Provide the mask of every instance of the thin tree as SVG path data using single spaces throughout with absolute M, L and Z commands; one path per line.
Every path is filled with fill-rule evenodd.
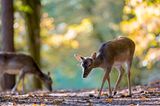
M 27 32 L 28 41 L 29 51 L 34 59 L 35 59 L 36 63 L 40 65 L 40 17 L 41 17 L 40 13 L 41 5 L 40 0 L 23 0 L 23 4 L 27 6 L 28 8 L 29 6 L 29 11 L 26 11 L 25 14 L 25 20 L 26 24 Z M 34 86 L 33 88 L 35 89 L 40 88 L 42 88 L 40 80 L 35 77 L 31 78 L 33 79 L 33 84 L 30 84 Z
M 13 27 L 14 21 L 14 13 L 13 4 L 13 0 L 1 0 L 2 12 L 2 51 L 7 52 L 12 52 L 16 51 L 14 49 L 14 31 Z M 1 78 L 0 79 L 1 79 L 0 84 L 2 90 L 12 89 L 15 83 L 15 75 L 10 75 L 6 74 Z

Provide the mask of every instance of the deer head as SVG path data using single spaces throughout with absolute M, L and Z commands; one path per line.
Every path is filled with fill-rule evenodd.
M 82 69 L 83 68 L 82 72 L 83 70 L 83 78 L 86 78 L 94 67 L 94 62 L 96 58 L 96 52 L 92 54 L 91 57 L 84 57 L 79 55 L 75 55 L 76 60 L 80 62 L 81 64 Z
M 49 74 L 44 74 L 44 78 L 45 76 L 44 81 L 46 88 L 50 91 L 52 91 L 52 80 L 50 76 L 50 72 L 47 73 Z

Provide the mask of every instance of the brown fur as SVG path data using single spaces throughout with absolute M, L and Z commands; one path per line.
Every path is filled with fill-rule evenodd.
M 38 65 L 37 65 L 32 57 L 28 55 L 19 53 L 20 54 L 8 52 L 0 52 L 0 65 L 1 75 L 5 74 L 4 73 L 16 75 L 19 75 L 19 77 L 18 81 L 12 90 L 13 91 L 15 91 L 21 79 L 24 79 L 25 74 L 33 74 L 40 78 L 45 84 L 48 89 L 51 90 L 52 90 L 52 81 L 49 75 L 44 74 L 39 68 Z
M 104 69 L 105 73 L 105 75 L 104 75 L 101 87 L 99 94 L 100 97 L 101 93 L 104 84 L 106 80 L 107 79 L 109 87 L 109 96 L 112 96 L 112 93 L 110 85 L 110 77 L 109 75 L 113 67 L 117 68 L 118 71 L 119 69 L 119 76 L 114 89 L 114 93 L 115 95 L 118 86 L 120 82 L 124 72 L 123 66 L 121 65 L 126 64 L 127 68 L 126 68 L 128 75 L 128 80 L 129 96 L 131 96 L 131 92 L 130 77 L 130 70 L 134 53 L 135 49 L 135 44 L 131 39 L 124 37 L 120 37 L 110 41 L 109 41 L 103 44 L 102 45 L 99 50 L 96 56 L 96 53 L 93 53 L 91 57 L 88 57 L 86 58 L 79 55 L 76 55 L 76 59 L 81 61 L 82 67 L 84 70 L 83 76 L 84 78 L 87 77 L 90 72 L 93 68 L 100 67 Z

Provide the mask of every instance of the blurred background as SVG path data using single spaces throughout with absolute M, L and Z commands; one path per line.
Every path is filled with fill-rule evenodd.
M 1 0 L 0 11 L 0 15 L 1 19 L 0 28 L 1 35 L 0 40 L 2 51 L 5 41 L 8 45 L 9 40 L 4 41 L 5 37 L 5 31 L 9 32 L 12 31 L 3 26 L 10 24 L 7 26 L 13 26 L 13 31 L 9 35 L 8 39 L 13 39 L 12 45 L 14 49 L 13 51 L 26 53 L 32 55 L 43 71 L 44 73 L 51 72 L 52 77 L 53 81 L 53 89 L 78 89 L 99 88 L 101 84 L 102 79 L 104 72 L 100 69 L 94 69 L 86 79 L 82 79 L 82 73 L 80 65 L 74 57 L 74 54 L 80 54 L 84 56 L 90 56 L 92 52 L 97 51 L 102 43 L 108 41 L 117 37 L 118 36 L 126 36 L 132 39 L 136 44 L 136 49 L 132 66 L 132 71 L 131 77 L 132 81 L 132 85 L 145 84 L 158 80 L 160 80 L 160 14 L 160 0 L 88 0 Z M 34 88 L 39 88 L 43 87 L 39 81 L 30 75 L 25 78 L 25 89 L 30 90 Z M 113 87 L 118 76 L 118 72 L 114 69 L 111 74 L 111 80 Z M 121 83 L 121 88 L 127 87 L 127 79 L 125 75 Z M 10 5 L 10 12 L 3 11 Z M 15 17 L 13 19 L 9 15 L 7 19 L 7 14 L 11 14 Z M 21 85 L 18 87 L 21 88 Z M 8 4 L 4 2 L 8 2 Z

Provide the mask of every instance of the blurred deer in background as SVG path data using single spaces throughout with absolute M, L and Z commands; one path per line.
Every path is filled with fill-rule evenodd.
M 112 94 L 110 82 L 110 75 L 109 75 L 113 67 L 114 67 L 119 71 L 119 75 L 115 86 L 114 89 L 114 96 L 117 92 L 117 89 L 119 84 L 121 80 L 125 70 L 124 69 L 122 65 L 124 64 L 126 65 L 126 69 L 128 78 L 128 87 L 129 93 L 128 91 L 128 96 L 131 96 L 131 87 L 130 78 L 131 74 L 130 73 L 132 61 L 135 49 L 135 44 L 131 39 L 124 37 L 120 37 L 113 40 L 103 44 L 102 45 L 100 48 L 98 53 L 96 53 L 96 52 L 91 55 L 91 57 L 83 57 L 79 55 L 75 55 L 75 58 L 80 62 L 83 69 L 83 78 L 86 78 L 93 68 L 100 67 L 104 69 L 105 73 L 100 90 L 98 96 L 99 98 L 101 95 L 101 94 L 104 84 L 106 80 L 107 79 L 109 90 L 109 97 L 112 97 Z
M 5 73 L 9 74 L 18 75 L 18 80 L 15 85 L 13 89 L 12 90 L 13 93 L 16 89 L 21 80 L 22 80 L 23 88 L 22 92 L 24 89 L 24 78 L 26 74 L 33 74 L 40 78 L 44 83 L 48 90 L 52 91 L 52 80 L 48 72 L 48 75 L 44 73 L 39 69 L 38 65 L 37 65 L 32 57 L 28 55 L 22 54 L 13 53 L 9 52 L 0 52 L 0 71 L 2 76 Z

